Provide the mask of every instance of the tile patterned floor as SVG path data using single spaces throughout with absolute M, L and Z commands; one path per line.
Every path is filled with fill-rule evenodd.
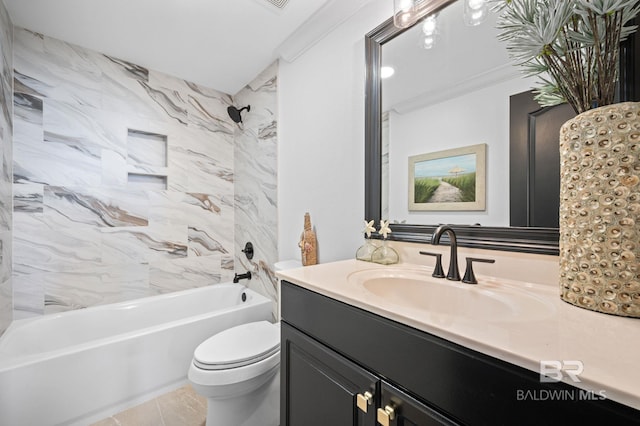
M 189 384 L 173 391 L 100 421 L 90 426 L 205 426 L 207 404 L 206 399 L 196 393 Z

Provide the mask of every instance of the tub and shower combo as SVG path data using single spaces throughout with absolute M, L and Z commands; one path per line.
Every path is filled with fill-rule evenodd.
M 209 286 L 132 301 L 100 306 L 32 319 L 15 321 L 0 339 L 0 425 L 86 424 L 97 421 L 136 403 L 145 401 L 187 382 L 186 377 L 196 347 L 210 336 L 234 326 L 250 322 L 272 319 L 272 301 L 238 284 L 218 284 Z

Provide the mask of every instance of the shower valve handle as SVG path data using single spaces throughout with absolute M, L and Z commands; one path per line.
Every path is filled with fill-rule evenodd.
M 247 242 L 245 245 L 245 248 L 241 250 L 246 256 L 248 260 L 251 260 L 253 258 L 254 254 L 254 248 L 252 243 L 251 242 Z

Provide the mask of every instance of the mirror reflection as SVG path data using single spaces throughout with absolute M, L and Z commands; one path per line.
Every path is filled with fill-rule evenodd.
M 524 78 L 511 63 L 504 45 L 497 40 L 496 14 L 490 10 L 482 23 L 472 26 L 465 24 L 464 1 L 458 1 L 438 13 L 434 20 L 427 19 L 382 45 L 381 62 L 383 72 L 393 70 L 390 76 L 382 79 L 381 97 L 382 109 L 382 161 L 381 216 L 395 222 L 417 224 L 455 223 L 460 224 L 480 224 L 484 226 L 509 226 L 509 96 L 529 90 L 534 80 Z M 440 183 L 438 188 L 450 187 L 450 178 L 468 175 L 469 179 L 476 178 L 474 166 L 454 164 L 457 158 L 450 159 L 452 166 L 445 170 L 419 171 L 409 169 L 409 157 L 436 154 L 449 150 L 461 149 L 486 143 L 485 177 L 484 181 L 485 191 L 485 210 L 437 208 L 417 211 L 410 208 L 409 187 L 417 184 L 422 177 L 429 177 Z

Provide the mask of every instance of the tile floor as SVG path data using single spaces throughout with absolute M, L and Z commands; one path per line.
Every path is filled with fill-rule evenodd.
M 206 399 L 196 393 L 190 385 L 186 385 L 180 388 L 117 414 L 93 424 L 92 426 L 200 426 L 205 426 L 207 404 Z

